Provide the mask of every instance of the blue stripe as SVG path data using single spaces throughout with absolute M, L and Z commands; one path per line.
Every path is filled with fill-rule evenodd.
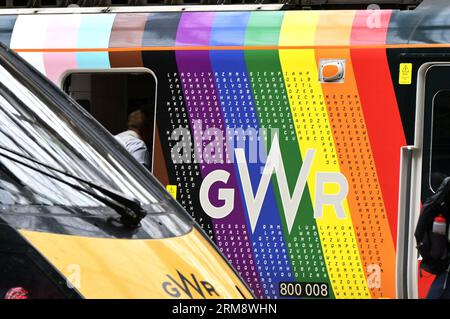
M 288 255 L 273 185 L 271 181 L 264 199 L 257 225 L 254 232 L 250 237 L 254 251 L 254 258 L 258 268 L 262 289 L 267 298 L 276 298 L 278 294 L 278 286 L 280 281 L 291 281 L 292 275 L 291 263 Z M 225 123 L 228 128 L 238 127 L 245 130 L 252 128 L 259 133 L 259 121 L 255 109 L 254 100 L 251 92 L 251 83 L 246 69 L 244 51 L 210 51 L 212 65 L 215 75 L 216 86 Z M 258 157 L 256 162 L 247 164 L 254 195 L 261 180 L 261 173 L 265 164 L 259 160 L 259 148 L 264 147 L 264 143 L 258 144 Z M 245 142 L 247 162 L 250 157 L 250 150 L 249 143 Z M 242 199 L 244 197 L 242 185 L 238 184 Z M 246 211 L 247 222 L 250 226 L 247 208 L 244 204 Z M 236 163 L 235 163 L 236 174 L 240 175 Z M 236 139 L 232 140 L 236 146 Z M 267 150 L 263 149 L 264 155 Z
M 90 14 L 82 17 L 80 29 L 78 34 L 77 45 L 78 48 L 109 48 L 109 40 L 115 16 L 115 14 Z M 110 68 L 109 53 L 107 52 L 77 52 L 77 64 L 78 68 L 86 69 L 87 68 Z
M 210 46 L 241 46 L 244 44 L 246 28 L 248 21 L 250 17 L 250 12 L 217 12 L 213 24 L 210 39 Z
M 273 185 L 271 180 L 265 197 L 254 233 L 250 236 L 254 252 L 254 257 L 260 276 L 262 290 L 267 298 L 277 298 L 279 281 L 291 281 L 292 275 L 291 263 L 288 255 Z M 211 62 L 215 75 L 216 87 L 219 97 L 222 112 L 225 123 L 228 128 L 239 128 L 245 130 L 252 128 L 259 134 L 259 120 L 256 111 L 249 78 L 245 62 L 245 56 L 243 50 L 229 51 L 211 50 L 210 54 Z M 246 26 L 249 18 L 249 13 L 218 13 L 214 22 L 211 34 L 211 45 L 232 45 L 243 46 Z M 262 170 L 265 164 L 261 162 L 258 155 L 257 162 L 247 164 L 254 195 L 260 182 Z M 246 141 L 245 148 L 247 161 L 249 161 L 250 146 Z M 241 183 L 239 187 L 242 199 L 244 196 Z M 237 176 L 239 173 L 236 163 L 234 164 Z M 236 139 L 231 141 L 227 138 L 229 142 L 236 144 Z M 250 225 L 247 208 L 247 223 Z M 258 147 L 265 147 L 263 142 Z M 229 27 L 232 31 L 226 31 Z M 263 149 L 264 155 L 267 150 Z

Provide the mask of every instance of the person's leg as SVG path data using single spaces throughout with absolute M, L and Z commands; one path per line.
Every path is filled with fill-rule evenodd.
M 446 288 L 444 291 L 444 284 L 446 277 L 446 272 L 444 271 L 437 275 L 431 286 L 427 295 L 427 299 L 450 299 L 450 281 L 447 282 Z

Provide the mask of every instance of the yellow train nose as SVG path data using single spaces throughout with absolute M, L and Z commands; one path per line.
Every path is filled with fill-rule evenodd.
M 56 268 L 67 278 L 68 284 L 73 286 L 86 298 L 252 298 L 251 294 L 233 270 L 213 247 L 208 242 L 199 231 L 194 228 L 191 232 L 179 237 L 163 239 L 117 239 L 84 237 L 37 232 L 22 230 L 22 235 Z

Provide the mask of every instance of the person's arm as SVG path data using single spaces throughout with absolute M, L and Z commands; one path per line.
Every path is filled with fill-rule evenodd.
M 131 153 L 136 160 L 150 170 L 150 158 L 148 150 L 145 143 L 142 141 L 138 141 L 140 142 L 136 142 L 136 146 L 135 144 Z

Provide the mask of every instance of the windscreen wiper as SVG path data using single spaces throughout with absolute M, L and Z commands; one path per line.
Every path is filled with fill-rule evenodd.
M 130 198 L 92 182 L 76 176 L 68 172 L 51 166 L 7 147 L 0 145 L 0 149 L 11 153 L 17 156 L 44 167 L 50 170 L 61 174 L 87 185 L 93 189 L 94 189 L 106 196 L 101 196 L 96 193 L 78 185 L 69 182 L 59 177 L 42 170 L 9 155 L 0 152 L 0 156 L 4 157 L 14 162 L 29 168 L 82 192 L 86 193 L 99 201 L 112 208 L 120 215 L 122 223 L 127 226 L 134 227 L 138 227 L 141 220 L 146 216 L 146 212 L 142 207 L 140 202 Z

